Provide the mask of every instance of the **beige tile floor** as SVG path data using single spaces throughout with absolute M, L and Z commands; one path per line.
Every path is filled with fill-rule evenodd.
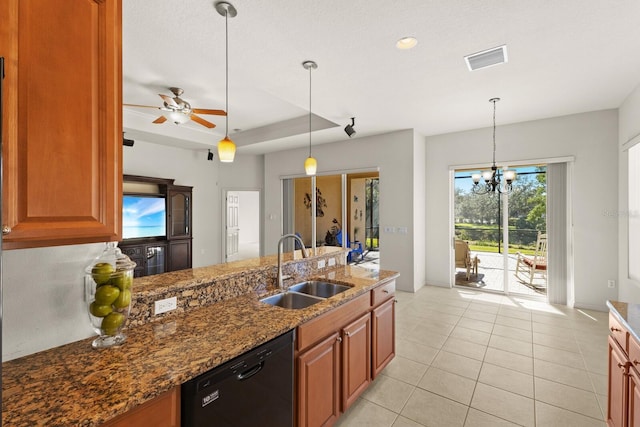
M 541 426 L 583 427 L 605 425 L 607 382 L 607 313 L 556 306 L 539 301 L 456 288 L 451 289 L 428 286 L 414 294 L 398 292 L 396 309 L 396 357 L 392 362 L 336 424 L 340 427 L 366 426 L 370 427 Z

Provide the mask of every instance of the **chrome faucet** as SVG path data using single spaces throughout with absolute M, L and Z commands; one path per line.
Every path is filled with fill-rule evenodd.
M 283 279 L 285 278 L 282 274 L 282 263 L 283 243 L 286 238 L 292 238 L 297 241 L 300 245 L 303 258 L 307 258 L 308 254 L 306 250 L 303 242 L 301 238 L 294 234 L 284 234 L 279 240 L 277 250 L 278 248 L 277 259 L 277 285 L 279 289 L 283 289 Z

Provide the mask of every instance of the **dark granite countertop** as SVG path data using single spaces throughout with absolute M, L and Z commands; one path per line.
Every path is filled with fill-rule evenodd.
M 290 330 L 307 321 L 368 291 L 380 283 L 397 277 L 398 273 L 390 271 L 376 271 L 350 266 L 340 266 L 313 276 L 353 286 L 350 290 L 302 310 L 290 310 L 272 306 L 259 302 L 256 292 L 251 292 L 131 328 L 127 330 L 127 340 L 122 346 L 99 350 L 91 349 L 91 338 L 2 363 L 2 414 L 3 426 L 96 426 L 145 402 L 241 354 Z M 180 279 L 180 272 L 173 272 L 173 279 Z M 230 267 L 217 267 L 221 274 Z M 193 276 L 193 269 L 182 274 Z
M 622 324 L 632 335 L 636 341 L 640 342 L 640 304 L 629 303 L 625 302 L 615 301 L 608 300 L 606 304 L 610 310 Z

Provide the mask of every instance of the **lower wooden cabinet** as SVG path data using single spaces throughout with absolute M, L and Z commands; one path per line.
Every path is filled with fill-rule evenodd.
M 611 333 L 608 339 L 609 364 L 608 371 L 608 398 L 607 427 L 640 427 L 640 375 L 638 369 L 640 365 L 640 345 L 635 338 L 610 314 L 610 329 Z
M 372 378 L 375 379 L 380 372 L 391 362 L 395 355 L 395 300 L 391 298 L 372 311 Z
M 180 385 L 171 390 L 137 407 L 132 410 L 109 421 L 102 426 L 106 427 L 180 427 Z
M 341 338 L 339 333 L 334 333 L 296 358 L 298 394 L 298 407 L 297 414 L 298 426 L 328 426 L 333 424 L 337 419 L 340 413 L 340 383 L 339 379 L 340 353 L 340 344 Z
M 368 312 L 342 329 L 342 411 L 345 411 L 353 403 L 368 386 L 371 381 L 371 317 Z
M 619 347 L 615 340 L 611 336 L 608 338 L 609 344 L 609 353 L 608 410 L 607 425 L 610 427 L 625 427 L 627 419 L 628 387 L 627 378 L 628 360 L 626 356 Z
M 296 417 L 298 427 L 325 427 L 333 425 L 341 414 L 350 407 L 371 383 L 372 379 L 392 360 L 395 354 L 395 316 L 394 301 L 395 281 L 390 281 L 372 290 L 370 294 L 362 295 L 298 327 L 296 343 L 296 394 L 297 398 Z

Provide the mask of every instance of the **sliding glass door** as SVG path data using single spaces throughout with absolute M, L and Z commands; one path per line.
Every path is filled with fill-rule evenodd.
M 474 194 L 472 190 L 473 184 L 471 176 L 476 170 L 456 170 L 454 176 L 454 252 L 455 268 L 453 281 L 455 285 L 499 292 L 505 292 L 532 295 L 546 295 L 547 289 L 546 275 L 540 273 L 543 261 L 541 255 L 545 256 L 544 262 L 546 268 L 546 254 L 536 254 L 536 247 L 539 236 L 546 236 L 546 166 L 542 165 L 516 167 L 517 177 L 510 194 L 503 194 L 496 192 L 485 194 Z M 525 267 L 533 260 L 537 260 L 538 265 L 531 275 L 526 274 Z

